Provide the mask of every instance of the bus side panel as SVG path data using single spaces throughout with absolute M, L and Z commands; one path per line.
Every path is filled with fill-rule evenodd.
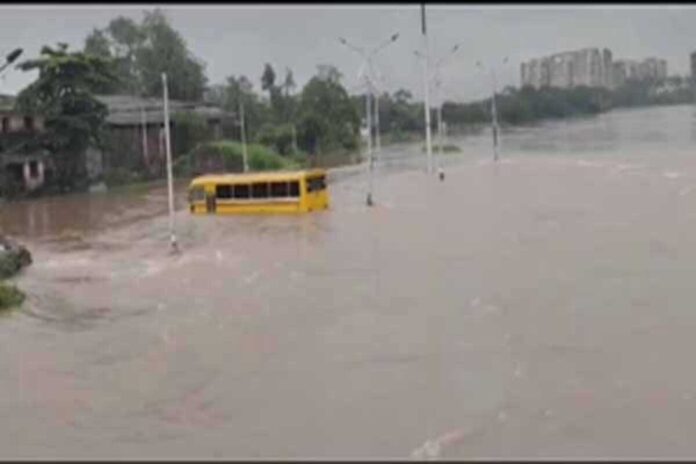
M 267 213 L 290 214 L 296 214 L 302 212 L 300 202 L 290 202 L 286 203 L 276 203 L 256 204 L 252 203 L 248 204 L 218 203 L 217 210 L 217 214 L 260 214 Z

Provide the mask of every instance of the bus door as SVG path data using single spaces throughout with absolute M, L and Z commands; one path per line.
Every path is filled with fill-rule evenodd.
M 206 212 L 210 214 L 212 214 L 216 212 L 216 199 L 215 194 L 210 192 L 206 192 Z

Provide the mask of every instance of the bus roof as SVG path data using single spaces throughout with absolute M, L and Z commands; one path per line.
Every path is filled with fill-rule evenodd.
M 194 178 L 191 182 L 190 186 L 213 183 L 215 184 L 226 183 L 243 183 L 288 181 L 297 180 L 307 176 L 320 175 L 325 175 L 326 171 L 322 169 L 310 169 L 312 170 L 289 171 L 274 171 L 245 173 L 215 174 L 204 175 Z

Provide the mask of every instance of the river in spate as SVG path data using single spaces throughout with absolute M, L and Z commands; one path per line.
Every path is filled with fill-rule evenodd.
M 99 458 L 104 459 L 261 458 L 696 457 L 696 374 L 690 366 L 696 340 L 696 121 L 692 106 L 634 109 L 504 131 L 499 163 L 493 163 L 489 132 L 451 139 L 463 152 L 443 155 L 446 181 L 425 174 L 421 145 L 385 147 L 376 175 L 375 207 L 365 207 L 365 171 L 339 169 L 330 175 L 331 210 L 307 215 L 240 217 L 191 216 L 186 209 L 185 183 L 176 184 L 176 228 L 182 254 L 169 255 L 167 205 L 164 184 L 103 194 L 76 195 L 0 204 L 0 230 L 29 246 L 35 262 L 13 281 L 29 295 L 22 309 L 0 316 L 0 458 Z

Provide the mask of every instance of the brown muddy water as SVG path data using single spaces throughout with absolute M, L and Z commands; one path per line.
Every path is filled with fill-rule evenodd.
M 166 190 L 161 186 L 130 192 L 69 196 L 0 205 L 0 229 L 29 245 L 35 263 L 15 280 L 29 295 L 24 308 L 0 318 L 0 458 L 392 458 L 551 457 L 696 457 L 696 375 L 690 367 L 690 355 L 696 348 L 696 160 L 692 108 L 674 107 L 615 112 L 596 118 L 510 131 L 503 140 L 503 161 L 492 164 L 487 134 L 457 141 L 465 152 L 448 156 L 446 182 L 424 175 L 420 146 L 387 148 L 378 175 L 374 209 L 364 207 L 364 176 L 332 174 L 332 210 L 296 217 L 193 217 L 186 211 L 184 185 L 178 184 L 176 222 L 182 254 L 167 254 Z

